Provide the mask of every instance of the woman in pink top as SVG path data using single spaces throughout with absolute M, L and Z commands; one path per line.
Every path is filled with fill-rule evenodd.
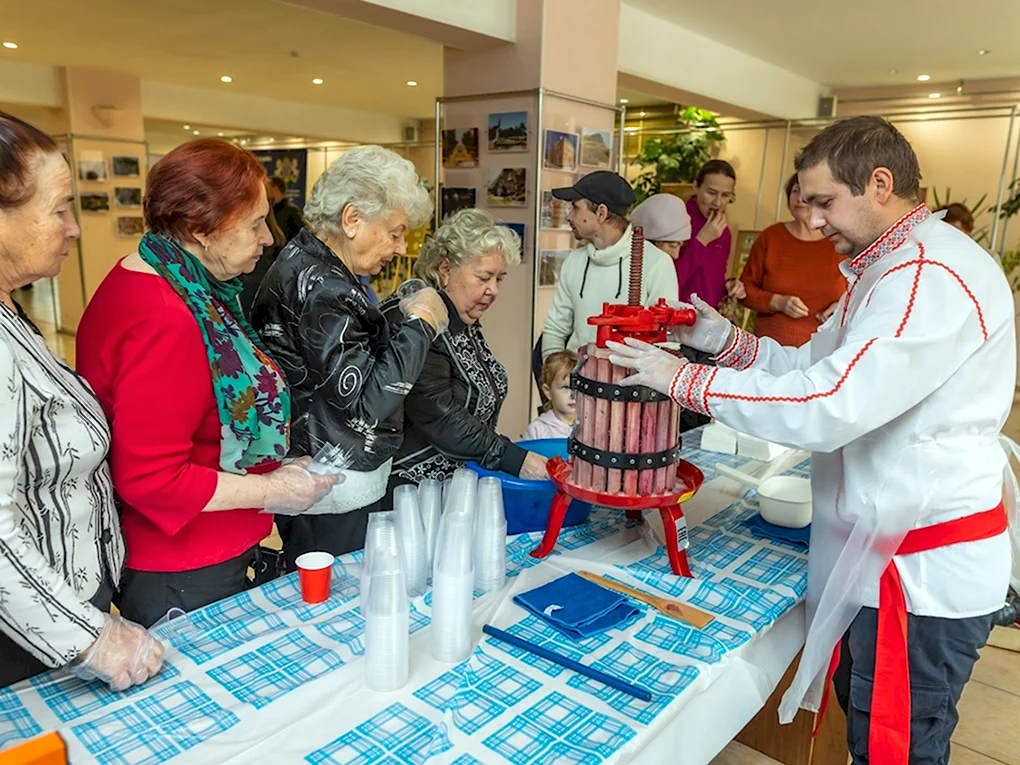
M 696 179 L 696 193 L 685 203 L 691 222 L 691 237 L 681 250 L 676 262 L 680 301 L 689 302 L 691 294 L 697 294 L 711 306 L 716 307 L 727 297 L 726 271 L 731 248 L 731 234 L 726 216 L 726 209 L 735 197 L 734 191 L 736 178 L 735 170 L 727 161 L 710 159 L 700 170 Z

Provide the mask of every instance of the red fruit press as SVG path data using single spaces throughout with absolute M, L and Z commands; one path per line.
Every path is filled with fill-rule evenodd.
M 643 386 L 620 387 L 619 383 L 633 372 L 609 362 L 608 340 L 622 342 L 629 337 L 652 343 L 666 343 L 668 327 L 695 323 L 695 311 L 670 308 L 663 299 L 651 307 L 642 307 L 643 249 L 643 229 L 633 228 L 628 301 L 625 305 L 605 303 L 601 315 L 590 317 L 588 323 L 597 327 L 596 341 L 579 349 L 579 360 L 570 378 L 576 401 L 577 421 L 568 442 L 569 461 L 557 456 L 548 463 L 548 472 L 557 490 L 550 508 L 544 539 L 530 555 L 543 559 L 553 551 L 571 500 L 576 499 L 602 507 L 626 510 L 627 518 L 640 519 L 645 510 L 659 510 L 663 523 L 670 566 L 674 574 L 691 577 L 686 551 L 688 546 L 687 525 L 680 504 L 692 497 L 705 481 L 699 468 L 680 459 L 681 441 L 679 433 L 680 407 L 670 397 Z

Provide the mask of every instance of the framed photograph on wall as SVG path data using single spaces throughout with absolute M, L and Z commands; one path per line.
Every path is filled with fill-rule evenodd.
M 85 158 L 79 159 L 78 164 L 79 176 L 80 180 L 94 182 L 104 182 L 108 180 L 107 164 L 100 154 L 98 158 Z
M 130 177 L 137 177 L 141 175 L 140 166 L 140 160 L 138 157 L 124 156 L 112 156 L 113 176 Z
M 526 207 L 526 168 L 491 168 L 486 171 L 486 204 L 491 207 Z
M 550 190 L 542 192 L 541 225 L 543 229 L 564 230 L 571 230 L 566 220 L 570 207 L 570 203 L 553 197 Z
M 443 187 L 441 190 L 441 218 L 443 222 L 455 213 L 461 210 L 476 207 L 476 189 L 464 187 Z
M 82 192 L 79 197 L 81 208 L 83 212 L 106 212 L 110 210 L 109 194 L 106 192 Z
M 582 128 L 581 141 L 581 157 L 580 164 L 584 166 L 605 169 L 611 168 L 613 140 L 612 132 L 608 130 L 602 130 L 591 128 Z
M 570 133 L 553 130 L 546 130 L 543 155 L 543 164 L 546 168 L 573 172 L 577 170 L 578 153 L 580 137 L 577 133 Z
M 140 216 L 123 216 L 117 218 L 117 224 L 118 234 L 122 236 L 141 236 L 144 232 L 144 219 Z
M 527 249 L 525 241 L 526 224 L 522 223 L 510 223 L 499 221 L 498 220 L 497 225 L 506 227 L 512 230 L 519 238 L 521 245 L 521 262 L 523 263 L 527 262 Z
M 544 250 L 540 252 L 539 273 L 539 287 L 545 287 L 556 286 L 558 283 L 561 267 L 566 258 L 570 254 L 571 250 Z
M 441 131 L 442 147 L 442 167 L 449 169 L 472 168 L 479 166 L 478 127 L 464 128 L 449 129 Z
M 524 111 L 510 112 L 493 113 L 488 115 L 488 149 L 489 153 L 512 152 L 525 152 L 528 148 L 528 113 Z
M 734 254 L 732 266 L 730 270 L 730 276 L 735 277 L 739 276 L 749 256 L 752 247 L 761 232 L 757 230 L 739 230 L 736 237 L 736 247 Z
M 140 188 L 126 187 L 115 187 L 114 194 L 117 207 L 140 207 L 142 204 L 142 191 Z

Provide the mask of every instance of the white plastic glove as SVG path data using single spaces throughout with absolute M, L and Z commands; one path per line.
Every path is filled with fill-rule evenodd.
M 447 328 L 449 324 L 449 318 L 446 304 L 435 289 L 426 285 L 424 281 L 415 278 L 404 283 L 397 289 L 397 294 L 401 296 L 399 307 L 405 315 L 418 318 L 430 324 L 438 334 L 442 334 Z
M 680 325 L 670 328 L 669 333 L 671 340 L 700 351 L 706 352 L 716 356 L 726 349 L 732 341 L 733 324 L 695 294 L 691 294 L 693 304 L 669 301 L 669 306 L 678 309 L 694 309 L 698 316 L 693 326 Z
M 611 352 L 609 359 L 611 363 L 634 371 L 635 373 L 620 381 L 619 385 L 630 386 L 645 386 L 668 396 L 673 381 L 679 370 L 690 363 L 686 358 L 677 356 L 655 346 L 633 338 L 627 338 L 626 344 L 608 341 L 607 346 Z
M 303 457 L 262 476 L 265 481 L 265 498 L 262 506 L 268 511 L 283 515 L 295 515 L 306 510 L 324 498 L 335 485 L 343 480 L 341 475 L 313 475 L 308 469 L 312 462 L 311 457 Z
M 528 452 L 518 477 L 527 480 L 547 480 L 549 477 L 547 469 L 547 458 L 533 452 Z
M 159 672 L 164 654 L 163 644 L 153 637 L 142 627 L 119 616 L 104 613 L 104 626 L 99 636 L 76 660 L 70 667 L 71 672 L 84 681 L 99 680 L 108 684 L 112 691 L 122 691 L 134 685 L 139 685 Z

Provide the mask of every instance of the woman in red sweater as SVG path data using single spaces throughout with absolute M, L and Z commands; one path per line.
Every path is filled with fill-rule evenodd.
M 747 293 L 741 304 L 757 313 L 754 330 L 759 336 L 772 338 L 784 345 L 799 347 L 808 342 L 811 336 L 834 311 L 846 287 L 846 280 L 838 268 L 843 259 L 822 232 L 811 227 L 809 208 L 801 201 L 796 173 L 786 183 L 786 196 L 793 221 L 776 223 L 763 231 L 754 243 L 740 278 Z
M 273 242 L 265 221 L 269 209 L 263 183 L 265 172 L 252 154 L 226 142 L 207 138 L 177 147 L 150 170 L 143 211 L 148 230 L 135 253 L 121 260 L 106 277 L 87 307 L 76 338 L 79 373 L 92 385 L 112 425 L 111 465 L 115 492 L 119 495 L 127 555 L 117 604 L 123 616 L 148 627 L 173 608 L 192 610 L 237 593 L 248 587 L 247 571 L 260 541 L 271 532 L 272 517 L 260 509 L 302 511 L 324 496 L 337 479 L 309 474 L 298 465 L 279 466 L 289 447 L 290 396 L 284 378 L 239 310 L 240 274 L 253 270 L 264 247 Z

